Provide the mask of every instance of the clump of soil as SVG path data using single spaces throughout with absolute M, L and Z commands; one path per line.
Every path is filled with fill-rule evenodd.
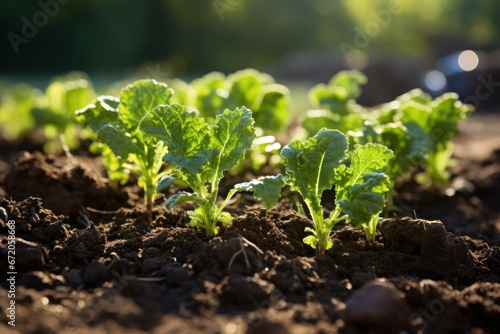
M 115 190 L 110 186 L 108 181 L 100 173 L 96 173 L 97 163 L 92 162 L 93 166 L 81 160 L 57 157 L 36 152 L 32 154 L 24 151 L 15 157 L 5 179 L 4 186 L 7 193 L 14 199 L 24 199 L 30 196 L 38 197 L 43 199 L 45 207 L 57 213 L 76 217 L 83 207 L 91 207 L 97 209 L 105 208 L 109 210 L 117 209 L 123 206 L 129 206 L 134 202 L 128 202 L 131 195 L 122 190 Z

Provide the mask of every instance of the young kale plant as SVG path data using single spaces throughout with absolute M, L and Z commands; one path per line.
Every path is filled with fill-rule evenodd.
M 448 184 L 450 175 L 446 169 L 451 166 L 453 160 L 451 159 L 453 148 L 452 139 L 458 132 L 458 125 L 475 109 L 470 105 L 463 104 L 455 93 L 446 93 L 434 99 L 419 90 L 414 90 L 398 98 L 400 104 L 393 116 L 393 119 L 402 123 L 406 126 L 410 126 L 419 127 L 426 136 L 429 148 L 426 156 L 422 164 L 426 172 L 417 175 L 417 182 L 430 184 L 435 187 L 441 184 Z
M 51 82 L 47 88 L 45 94 L 39 101 L 33 109 L 33 116 L 36 124 L 42 128 L 47 140 L 43 150 L 48 153 L 56 153 L 62 150 L 71 157 L 70 150 L 80 146 L 81 129 L 75 118 L 75 111 L 84 107 L 95 99 L 95 93 L 91 83 L 85 74 L 78 72 L 73 72 L 64 76 L 55 78 Z
M 318 255 L 323 255 L 332 245 L 330 234 L 333 227 L 338 223 L 342 221 L 363 227 L 369 240 L 374 240 L 380 213 L 385 205 L 385 198 L 388 191 L 389 178 L 384 172 L 388 162 L 393 156 L 392 151 L 380 144 L 355 145 L 354 152 L 349 158 L 348 153 L 348 142 L 346 136 L 337 130 L 322 129 L 315 136 L 304 141 L 296 140 L 284 147 L 281 153 L 285 160 L 287 174 L 261 178 L 251 182 L 237 185 L 237 189 L 245 191 L 252 191 L 258 199 L 262 200 L 269 209 L 276 204 L 282 187 L 286 184 L 290 185 L 292 190 L 299 192 L 303 198 L 310 212 L 314 225 L 314 229 L 306 228 L 312 235 L 306 237 L 303 241 L 317 250 Z M 323 192 L 334 185 L 336 190 L 335 208 L 326 219 L 324 216 L 321 203 Z
M 109 176 L 116 179 L 123 179 L 124 173 L 132 171 L 138 175 L 138 185 L 143 188 L 148 216 L 152 216 L 152 203 L 157 193 L 156 186 L 160 180 L 167 172 L 160 172 L 163 165 L 162 157 L 167 153 L 167 148 L 163 143 L 153 146 L 148 143 L 139 129 L 139 124 L 142 118 L 155 107 L 168 103 L 173 91 L 165 84 L 159 83 L 154 80 L 142 80 L 130 84 L 121 91 L 119 98 L 108 96 L 100 96 L 94 104 L 89 105 L 81 110 L 77 111 L 78 120 L 87 124 L 90 129 L 96 133 L 100 142 L 104 144 L 103 153 Z
M 3 93 L 0 108 L 0 126 L 5 137 L 11 140 L 20 139 L 35 129 L 41 129 L 46 139 L 43 150 L 47 153 L 59 153 L 64 150 L 67 156 L 71 157 L 70 150 L 79 147 L 81 136 L 84 136 L 78 123 L 76 122 L 74 112 L 89 103 L 96 97 L 90 81 L 84 73 L 72 72 L 66 75 L 52 79 L 44 94 L 40 90 L 25 84 L 18 85 L 8 90 Z
M 255 123 L 257 139 L 252 147 L 248 150 L 246 159 L 232 169 L 232 173 L 240 173 L 246 169 L 257 171 L 266 164 L 275 165 L 281 164 L 279 153 L 281 146 L 274 135 L 282 132 L 287 127 L 290 105 L 290 92 L 285 86 L 276 84 L 271 76 L 252 69 L 245 69 L 226 76 L 218 72 L 212 72 L 188 84 L 178 80 L 174 81 L 176 95 L 172 101 L 192 107 L 211 124 L 220 110 L 231 109 L 244 106 L 252 110 Z
M 32 111 L 35 107 L 43 99 L 43 93 L 39 90 L 27 84 L 19 84 L 2 92 L 0 104 L 0 128 L 3 136 L 7 139 L 12 141 L 16 140 L 20 140 L 26 136 L 35 128 L 35 122 Z
M 158 192 L 176 182 L 187 185 L 193 192 L 179 192 L 168 199 L 166 205 L 169 210 L 179 203 L 190 201 L 197 203 L 198 207 L 193 211 L 188 212 L 191 226 L 204 229 L 207 236 L 215 236 L 218 232 L 217 223 L 231 224 L 231 215 L 223 210 L 232 196 L 236 193 L 237 189 L 232 189 L 221 204 L 217 204 L 219 185 L 225 171 L 237 164 L 244 156 L 246 150 L 250 148 L 255 137 L 254 122 L 251 111 L 243 107 L 232 111 L 228 109 L 215 117 L 214 124 L 209 124 L 194 112 L 188 112 L 186 107 L 178 104 L 172 104 L 158 107 L 150 111 L 140 123 L 140 129 L 149 146 L 159 145 L 169 147 L 168 153 L 162 158 L 176 167 L 173 173 L 162 178 L 158 185 Z
M 302 125 L 309 135 L 312 136 L 322 128 L 336 129 L 344 133 L 361 128 L 367 115 L 365 108 L 356 103 L 356 99 L 361 95 L 361 86 L 367 83 L 367 77 L 362 73 L 356 70 L 340 71 L 331 78 L 328 84 L 319 84 L 310 89 L 308 94 L 309 100 L 314 109 L 308 111 Z
M 434 187 L 448 182 L 450 176 L 446 169 L 450 166 L 452 149 L 451 139 L 458 133 L 458 124 L 474 109 L 470 106 L 462 104 L 455 93 L 447 93 L 433 100 L 430 96 L 417 89 L 411 91 L 390 102 L 374 108 L 365 108 L 357 104 L 356 100 L 361 92 L 360 86 L 367 82 L 366 76 L 357 71 L 343 71 L 332 77 L 328 85 L 321 84 L 312 88 L 309 93 L 311 104 L 318 109 L 310 110 L 303 122 L 303 126 L 310 135 L 322 127 L 336 129 L 347 134 L 351 144 L 358 143 L 363 144 L 371 142 L 385 145 L 394 152 L 395 158 L 390 161 L 386 171 L 393 183 L 419 167 L 424 167 L 424 172 L 416 176 L 418 182 L 430 184 Z

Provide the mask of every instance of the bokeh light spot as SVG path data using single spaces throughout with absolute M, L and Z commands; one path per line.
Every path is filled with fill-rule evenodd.
M 447 84 L 447 81 L 445 76 L 442 72 L 435 70 L 433 70 L 426 73 L 424 79 L 424 83 L 426 87 L 433 91 L 437 92 L 445 89 Z
M 461 69 L 465 71 L 470 71 L 475 70 L 479 63 L 479 58 L 475 52 L 470 50 L 466 50 L 461 53 L 458 58 L 458 63 Z

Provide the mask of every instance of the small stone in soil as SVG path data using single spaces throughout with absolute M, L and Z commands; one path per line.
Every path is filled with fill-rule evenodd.
M 404 330 L 409 330 L 409 319 L 411 311 L 403 299 L 405 295 L 400 291 L 391 283 L 384 280 L 378 279 L 369 282 L 360 289 L 353 293 L 346 302 L 346 307 L 344 311 L 344 320 L 349 324 L 361 329 L 376 329 L 381 332 L 390 333 L 398 333 Z

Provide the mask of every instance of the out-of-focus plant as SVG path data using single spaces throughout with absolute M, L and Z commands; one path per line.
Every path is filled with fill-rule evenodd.
M 27 84 L 18 84 L 4 92 L 1 98 L 0 107 L 0 126 L 3 136 L 8 140 L 14 141 L 21 139 L 34 129 L 35 123 L 33 116 L 32 111 L 42 98 L 43 94 L 41 91 Z
M 43 150 L 48 153 L 57 153 L 63 150 L 69 155 L 69 150 L 74 149 L 79 147 L 81 135 L 81 126 L 76 120 L 75 111 L 82 108 L 93 101 L 96 95 L 93 88 L 92 84 L 86 75 L 80 72 L 72 72 L 63 76 L 54 78 L 46 89 L 45 94 L 40 100 L 33 110 L 33 114 L 36 125 L 41 127 L 47 139 Z

